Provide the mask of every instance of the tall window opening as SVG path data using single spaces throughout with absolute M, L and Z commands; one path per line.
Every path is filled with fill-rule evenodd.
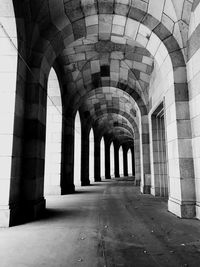
M 155 195 L 167 197 L 168 195 L 168 184 L 167 163 L 166 147 L 165 130 L 165 126 L 164 111 L 163 104 L 161 104 L 152 115 L 152 123 L 153 153 L 154 181 Z
M 101 154 L 100 152 L 101 156 L 101 178 L 104 179 L 105 177 L 105 146 L 104 137 L 102 137 L 101 142 L 101 146 L 100 144 L 101 148 Z
M 78 111 L 77 111 L 75 119 L 75 131 L 74 148 L 74 185 L 77 186 L 81 186 L 81 124 L 80 115 Z
M 120 146 L 119 151 L 119 171 L 120 177 L 123 177 L 124 175 L 123 160 L 123 150 L 122 146 Z
M 110 170 L 111 178 L 114 178 L 115 176 L 115 168 L 114 153 L 114 145 L 112 141 L 110 148 Z
M 89 142 L 89 177 L 90 181 L 94 181 L 94 134 L 93 127 L 90 131 Z
M 61 146 L 62 124 L 62 106 L 61 99 L 60 88 L 56 73 L 52 67 L 49 75 L 47 92 L 49 97 L 47 99 L 47 108 L 46 131 L 46 136 L 45 159 L 45 168 L 44 191 L 44 195 L 59 194 L 61 193 L 60 181 L 61 163 Z

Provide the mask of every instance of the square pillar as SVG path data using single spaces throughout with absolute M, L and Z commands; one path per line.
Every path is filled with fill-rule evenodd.
M 63 119 L 62 136 L 62 144 L 61 165 L 61 193 L 62 195 L 74 193 L 75 192 L 74 179 L 74 126 L 75 122 L 74 117 L 68 117 L 66 115 L 64 121 Z
M 177 78 L 179 83 L 175 84 L 170 89 L 165 99 L 166 117 L 167 143 L 168 159 L 169 181 L 169 194 L 168 207 L 169 211 L 182 218 L 191 218 L 195 217 L 195 202 L 196 198 L 195 193 L 195 186 L 194 171 L 192 147 L 190 116 L 188 98 L 186 82 L 186 77 L 185 68 L 179 67 L 174 71 L 175 83 Z
M 101 181 L 100 170 L 101 164 L 100 166 L 101 160 L 100 143 L 100 139 L 95 136 L 94 143 L 95 141 L 94 148 L 94 176 L 95 182 L 97 182 Z
M 86 186 L 90 185 L 89 174 L 89 131 L 86 126 L 85 128 L 83 123 L 82 122 L 82 126 L 81 143 L 81 184 L 82 186 Z
M 111 179 L 110 168 L 110 141 L 105 138 L 105 179 Z

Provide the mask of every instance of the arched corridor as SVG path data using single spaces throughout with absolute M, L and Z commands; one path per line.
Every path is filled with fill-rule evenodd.
M 42 0 L 27 1 L 0 0 L 0 223 L 0 227 L 10 227 L 39 220 L 45 214 L 49 199 L 66 199 L 62 196 L 72 195 L 94 186 L 98 183 L 114 187 L 123 183 L 128 192 L 130 187 L 143 195 L 143 199 L 150 198 L 157 203 L 164 201 L 163 209 L 182 219 L 200 219 L 200 111 L 199 107 L 200 83 L 200 0 L 72 0 Z

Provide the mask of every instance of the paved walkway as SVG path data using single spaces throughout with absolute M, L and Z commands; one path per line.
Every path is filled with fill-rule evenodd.
M 129 267 L 153 267 L 160 266 L 165 267 L 192 266 L 196 267 L 200 266 L 200 221 L 194 220 L 182 220 L 167 212 L 167 204 L 165 200 L 147 195 L 140 195 L 138 188 L 134 187 L 132 181 L 119 179 L 117 180 L 107 181 L 83 188 L 81 188 L 77 194 L 57 197 L 47 197 L 47 203 L 48 209 L 44 219 L 23 225 L 6 229 L 0 229 L 0 267 L 38 267 L 42 266 L 53 267 L 72 267 L 76 266 L 85 267 L 116 267 L 120 266 Z

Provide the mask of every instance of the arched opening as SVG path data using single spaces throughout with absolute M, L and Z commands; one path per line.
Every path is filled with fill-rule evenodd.
M 154 112 L 151 117 L 152 121 L 152 137 L 153 159 L 153 168 L 154 179 L 152 182 L 152 188 L 151 190 L 154 195 L 159 196 L 168 197 L 168 175 L 167 160 L 166 145 L 165 130 L 165 126 L 164 109 L 163 104 L 160 104 L 159 106 Z
M 101 174 L 100 174 L 102 179 L 106 178 L 105 177 L 105 146 L 104 137 L 102 137 L 100 145 L 101 149 L 101 162 L 100 160 L 101 168 Z
M 94 134 L 93 127 L 90 131 L 89 140 L 89 179 L 90 181 L 94 181 Z
M 74 149 L 74 185 L 77 186 L 81 186 L 81 124 L 80 115 L 78 111 L 77 111 L 75 119 L 75 124 Z
M 127 153 L 128 163 L 128 176 L 133 176 L 133 172 L 132 159 L 132 152 L 130 148 Z
M 124 170 L 123 165 L 123 150 L 122 146 L 120 146 L 119 151 L 119 171 L 120 177 L 123 177 L 124 175 L 124 173 L 123 168 Z
M 110 146 L 110 170 L 111 178 L 114 178 L 115 176 L 115 168 L 114 153 L 114 146 L 113 141 Z
M 48 92 L 47 105 L 46 133 L 46 137 L 45 160 L 45 164 L 44 195 L 61 194 L 60 180 L 61 166 L 61 146 L 62 124 L 62 106 L 61 99 L 60 88 L 56 73 L 52 67 L 49 75 L 47 91 Z

